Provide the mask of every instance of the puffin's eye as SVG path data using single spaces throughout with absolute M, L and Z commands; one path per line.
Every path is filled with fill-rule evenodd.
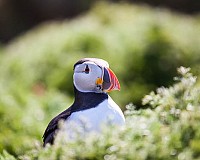
M 90 70 L 88 65 L 87 64 L 84 71 L 87 75 L 88 74 Z

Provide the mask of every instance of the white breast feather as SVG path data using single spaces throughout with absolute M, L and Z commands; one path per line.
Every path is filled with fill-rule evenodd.
M 96 107 L 82 111 L 74 112 L 66 121 L 66 129 L 68 133 L 73 132 L 73 126 L 77 126 L 86 132 L 94 131 L 95 132 L 100 132 L 102 127 L 102 125 L 118 125 L 120 126 L 125 124 L 125 119 L 123 114 L 121 110 L 117 104 L 109 97 L 107 100 L 105 100 Z

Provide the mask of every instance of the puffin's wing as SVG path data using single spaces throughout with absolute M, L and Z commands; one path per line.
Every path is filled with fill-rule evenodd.
M 66 120 L 71 114 L 71 107 L 61 113 L 57 116 L 52 119 L 48 125 L 43 135 L 43 146 L 44 146 L 48 143 L 53 144 L 56 132 L 57 132 L 58 128 L 58 122 L 61 120 Z

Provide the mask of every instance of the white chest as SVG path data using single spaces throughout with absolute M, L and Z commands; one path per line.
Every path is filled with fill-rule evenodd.
M 109 97 L 108 100 L 106 100 L 99 104 L 97 107 L 89 109 L 82 111 L 75 112 L 66 120 L 66 124 L 67 130 L 70 131 L 71 129 L 71 125 L 72 123 L 80 127 L 84 128 L 85 131 L 95 131 L 100 132 L 101 130 L 102 125 L 110 125 L 108 124 L 115 125 L 124 125 L 125 121 L 124 115 L 118 105 Z M 70 128 L 67 127 L 68 126 L 70 126 Z

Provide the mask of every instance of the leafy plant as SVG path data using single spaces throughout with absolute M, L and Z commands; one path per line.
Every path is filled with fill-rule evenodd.
M 200 47 L 200 26 L 198 17 L 190 17 L 173 13 L 166 10 L 155 10 L 148 7 L 125 4 L 112 4 L 103 2 L 96 4 L 91 11 L 71 21 L 67 20 L 62 22 L 47 22 L 18 37 L 5 47 L 1 46 L 0 65 L 0 119 L 1 123 L 0 132 L 0 152 L 3 158 L 9 157 L 6 152 L 18 158 L 27 159 L 45 159 L 59 157 L 68 157 L 72 159 L 81 159 L 81 153 L 84 158 L 98 159 L 102 158 L 109 159 L 119 158 L 154 159 L 182 159 L 199 158 L 199 133 L 198 118 L 199 95 L 198 78 L 195 86 L 195 79 L 187 69 L 179 69 L 184 71 L 182 75 L 177 78 L 176 84 L 168 88 L 173 82 L 172 77 L 176 76 L 176 68 L 181 65 L 192 68 L 193 73 L 199 77 Z M 128 104 L 127 119 L 127 126 L 123 128 L 110 133 L 106 133 L 97 140 L 95 136 L 87 137 L 88 142 L 79 140 L 80 145 L 74 142 L 68 145 L 59 143 L 53 147 L 41 148 L 42 135 L 50 119 L 68 107 L 73 102 L 73 85 L 72 80 L 73 64 L 82 57 L 97 57 L 107 60 L 119 79 L 122 91 L 110 93 L 114 100 L 126 111 L 125 105 L 131 102 L 134 106 Z M 87 153 L 83 153 L 82 146 L 87 146 Z M 146 96 L 152 90 L 164 86 Z M 140 99 L 145 96 L 142 104 Z
M 27 158 L 32 159 L 79 159 L 136 159 L 140 160 L 155 159 L 196 159 L 200 158 L 199 140 L 200 126 L 198 122 L 200 120 L 199 107 L 200 103 L 199 99 L 200 95 L 200 88 L 195 86 L 196 77 L 189 72 L 189 68 L 180 67 L 178 70 L 180 76 L 175 78 L 177 82 L 172 86 L 168 88 L 159 88 L 156 93 L 152 92 L 143 98 L 143 103 L 153 109 L 147 109 L 135 110 L 135 106 L 131 104 L 126 106 L 127 110 L 125 111 L 126 117 L 126 125 L 122 127 L 105 127 L 102 134 L 91 133 L 88 135 L 77 136 L 77 139 L 72 141 L 66 140 L 66 132 L 62 129 L 56 141 L 55 145 L 46 147 L 44 148 L 38 147 L 31 151 L 26 155 L 21 157 L 22 160 Z

